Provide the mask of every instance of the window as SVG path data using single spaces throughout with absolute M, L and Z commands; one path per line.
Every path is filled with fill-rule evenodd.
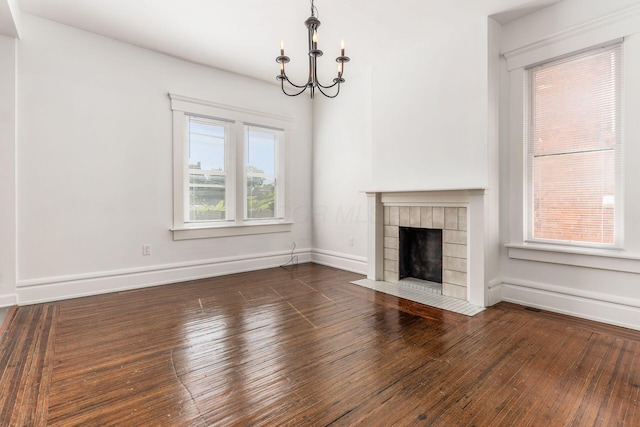
M 210 221 L 222 221 L 227 220 L 227 212 L 226 207 L 232 204 L 227 197 L 233 192 L 227 191 L 228 173 L 230 162 L 228 158 L 230 134 L 229 124 L 210 119 L 186 116 L 188 123 L 188 182 L 186 183 L 188 187 L 189 203 L 184 206 L 189 210 L 185 215 L 189 222 Z
M 290 231 L 290 223 L 286 221 L 285 206 L 285 171 L 284 150 L 289 119 L 276 116 L 229 107 L 170 94 L 173 113 L 174 143 L 174 239 L 213 237 L 286 231 Z
M 526 210 L 527 240 L 534 241 L 592 246 L 619 246 L 622 223 L 621 195 L 622 179 L 621 120 L 622 50 L 619 44 L 589 50 L 527 69 L 525 104 L 526 179 L 527 187 Z
M 245 126 L 245 163 L 244 161 L 246 185 L 245 219 L 270 219 L 280 217 L 282 208 L 277 205 L 282 198 L 281 181 L 276 173 L 279 168 L 278 162 L 280 141 L 282 137 L 282 131 L 252 126 Z

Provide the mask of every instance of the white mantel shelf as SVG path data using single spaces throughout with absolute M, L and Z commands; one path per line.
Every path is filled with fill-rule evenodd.
M 362 193 L 368 193 L 366 194 L 375 193 L 436 193 L 459 192 L 465 192 L 472 193 L 485 192 L 486 188 L 482 187 L 472 188 L 466 188 L 463 187 L 459 188 L 441 188 L 423 189 L 397 189 L 387 188 L 371 189 L 361 190 Z

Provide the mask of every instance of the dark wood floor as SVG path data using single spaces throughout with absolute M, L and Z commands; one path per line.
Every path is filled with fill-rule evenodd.
M 485 426 L 511 425 L 640 426 L 640 332 L 632 331 L 502 303 L 472 318 L 431 308 L 348 284 L 360 275 L 307 263 L 292 270 L 276 269 L 59 302 L 21 307 L 10 313 L 0 344 L 0 426 L 91 426 L 338 425 L 390 426 L 394 425 Z

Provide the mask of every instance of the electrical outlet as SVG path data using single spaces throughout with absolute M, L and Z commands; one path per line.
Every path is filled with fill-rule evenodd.
M 348 246 L 354 246 L 354 239 L 353 237 L 349 237 L 348 242 Z
M 151 255 L 151 245 L 149 244 L 144 244 L 142 250 L 142 254 L 145 256 Z

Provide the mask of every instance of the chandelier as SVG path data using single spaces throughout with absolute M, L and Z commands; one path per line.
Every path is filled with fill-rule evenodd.
M 350 58 L 345 56 L 344 41 L 341 42 L 340 56 L 336 57 L 336 61 L 338 64 L 338 71 L 337 78 L 333 78 L 333 84 L 325 86 L 320 83 L 317 76 L 317 58 L 323 55 L 323 51 L 317 48 L 318 36 L 318 28 L 321 24 L 318 18 L 316 17 L 317 9 L 314 5 L 314 0 L 311 0 L 311 16 L 304 22 L 308 30 L 309 62 L 309 76 L 307 82 L 303 85 L 298 85 L 291 82 L 285 72 L 285 64 L 290 62 L 290 58 L 284 55 L 284 42 L 281 42 L 280 49 L 280 55 L 275 59 L 280 65 L 280 74 L 275 78 L 281 82 L 281 87 L 284 94 L 288 96 L 296 96 L 302 94 L 306 89 L 310 89 L 310 95 L 313 100 L 316 88 L 325 96 L 329 98 L 334 98 L 339 94 L 340 86 L 345 80 L 343 76 L 345 62 L 349 62 Z M 294 93 L 288 93 L 285 89 L 285 81 L 294 88 Z M 328 90 L 335 88 L 335 93 L 330 94 Z

